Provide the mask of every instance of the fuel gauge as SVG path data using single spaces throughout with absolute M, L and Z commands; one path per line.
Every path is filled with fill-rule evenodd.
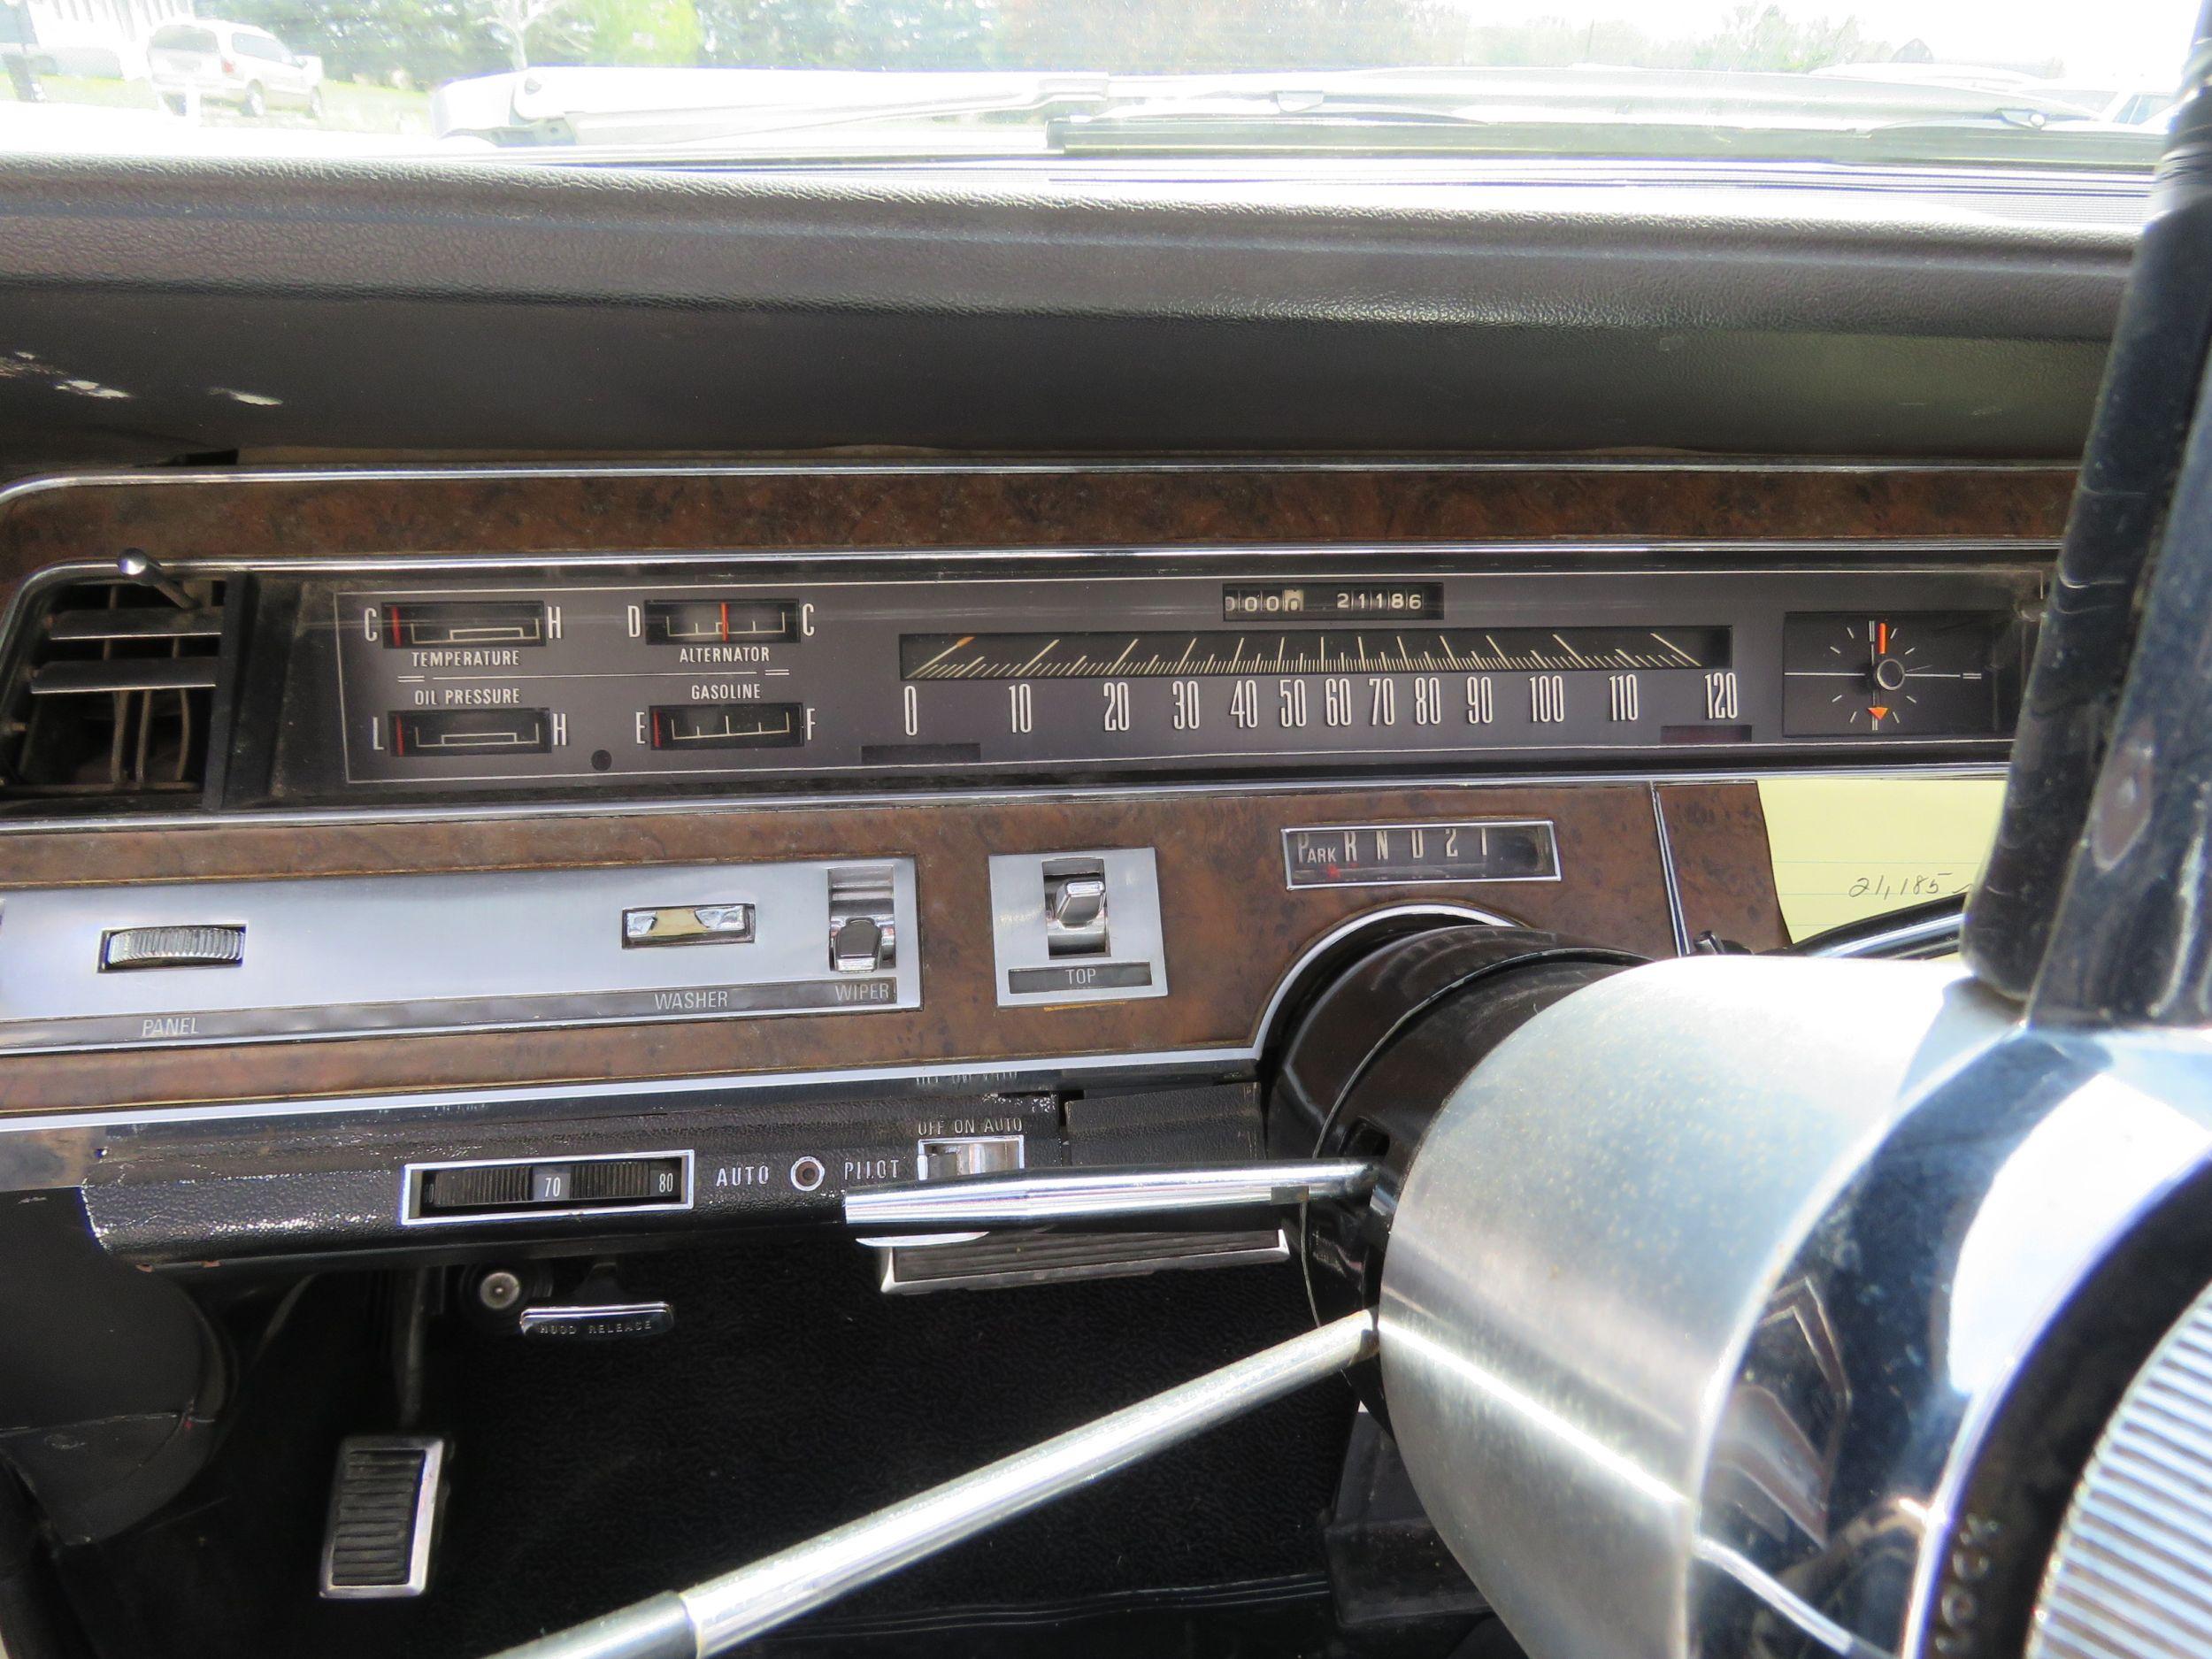
M 643 733 L 653 749 L 681 751 L 794 747 L 805 742 L 805 710 L 797 703 L 705 703 L 654 706 L 646 711 Z
M 1906 612 L 1884 615 L 1793 614 L 1786 618 L 1784 638 L 1784 729 L 1791 736 L 1962 738 L 2003 735 L 2000 705 L 2000 646 L 2006 634 L 2006 618 L 1988 612 Z

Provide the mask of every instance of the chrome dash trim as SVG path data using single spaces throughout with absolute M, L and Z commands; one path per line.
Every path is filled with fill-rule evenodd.
M 393 825 L 462 819 L 492 821 L 615 816 L 635 817 L 955 804 L 1043 803 L 1225 794 L 1370 794 L 1404 790 L 1497 789 L 1602 785 L 1628 787 L 1690 783 L 1755 783 L 1763 778 L 1836 777 L 1993 778 L 2005 775 L 2007 762 L 1994 758 L 1935 761 L 1856 759 L 1839 762 L 1680 772 L 1564 770 L 1555 772 L 1378 773 L 1343 777 L 1179 780 L 1094 785 L 1056 784 L 842 792 L 668 796 L 546 803 L 495 803 L 131 815 L 128 818 L 0 818 L 0 837 L 43 833 L 100 833 L 233 827 L 290 827 L 331 824 Z
M 1048 1265 L 1007 1265 L 926 1276 L 915 1271 L 923 1259 L 911 1254 L 917 1249 L 987 1239 L 989 1233 L 921 1235 L 903 1240 L 868 1237 L 856 1241 L 884 1248 L 878 1289 L 884 1294 L 925 1294 L 944 1291 L 987 1289 L 1141 1276 L 1159 1272 L 1279 1263 L 1292 1259 L 1286 1232 L 1279 1226 L 1270 1233 L 1262 1229 L 1248 1234 L 1155 1234 L 1152 1254 L 1132 1254 L 1091 1260 L 1065 1260 Z
M 1284 1005 L 1310 972 L 1330 954 L 1361 933 L 1380 927 L 1409 922 L 1463 923 L 1498 926 L 1516 926 L 1509 918 L 1470 904 L 1444 901 L 1402 902 L 1364 912 L 1333 927 L 1310 944 L 1281 978 L 1265 1004 L 1256 1025 L 1252 1053 L 1256 1056 L 1271 1041 Z
M 1948 902 L 1948 908 L 1938 914 L 1924 914 L 1932 906 L 1919 906 L 1838 927 L 1795 943 L 1779 954 L 1848 959 L 1924 960 L 1956 953 L 1966 924 L 1963 896 Z
M 1692 944 L 1679 888 L 1679 881 L 1658 782 L 1648 785 L 1657 849 L 1671 926 L 1678 957 L 1691 955 Z
M 1029 1226 L 1302 1203 L 1315 1198 L 1361 1196 L 1372 1186 L 1377 1166 L 1364 1160 L 1297 1161 L 1148 1169 L 1064 1168 L 856 1189 L 843 1197 L 843 1217 L 849 1227 L 899 1229 Z
M 317 1097 L 147 1105 L 111 1110 L 61 1111 L 0 1118 L 0 1190 L 8 1190 L 5 1145 L 8 1139 L 77 1130 L 143 1130 L 201 1124 L 243 1123 L 405 1111 L 430 1114 L 581 1101 L 612 1106 L 657 1096 L 874 1088 L 888 1084 L 982 1094 L 1023 1093 L 1048 1088 L 1057 1074 L 1171 1068 L 1196 1072 L 1247 1066 L 1257 1056 L 1255 1048 L 1233 1046 L 1123 1053 L 1024 1057 L 996 1063 L 968 1061 L 741 1074 L 656 1078 L 409 1091 L 372 1091 Z M 698 1110 L 714 1102 L 678 1102 L 677 1110 Z

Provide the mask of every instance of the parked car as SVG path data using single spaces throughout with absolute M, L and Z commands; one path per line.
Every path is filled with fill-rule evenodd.
M 231 106 L 253 118 L 276 108 L 303 109 L 318 119 L 322 111 L 322 65 L 319 58 L 294 53 L 275 36 L 256 27 L 212 19 L 167 24 L 155 30 L 149 39 L 148 56 L 152 85 L 166 107 L 175 113 L 186 113 L 195 95 L 203 102 Z
M 2081 109 L 2091 119 L 2117 126 L 2139 127 L 2156 122 L 2162 126 L 2177 100 L 2175 89 L 2166 87 L 2116 86 L 2104 83 L 2041 82 L 2036 89 L 2053 101 Z

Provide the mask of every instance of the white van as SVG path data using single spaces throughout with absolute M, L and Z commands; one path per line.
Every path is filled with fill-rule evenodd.
M 201 101 L 234 107 L 249 117 L 259 117 L 276 108 L 303 109 L 319 119 L 322 110 L 322 66 L 319 58 L 295 54 L 273 35 L 256 27 L 211 19 L 162 25 L 149 36 L 148 54 L 151 83 L 165 106 L 175 113 L 186 113 L 196 93 Z

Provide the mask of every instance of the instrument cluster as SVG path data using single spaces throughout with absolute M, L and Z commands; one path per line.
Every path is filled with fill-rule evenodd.
M 1972 754 L 2002 748 L 2013 724 L 2041 581 L 2034 571 L 1995 565 L 1742 569 L 1693 562 L 1607 569 L 1593 559 L 1545 568 L 1437 556 L 1411 569 L 1254 576 L 1201 569 L 1105 570 L 1059 559 L 1049 574 L 948 565 L 924 575 L 780 569 L 749 560 L 718 569 L 295 579 L 296 617 L 287 725 L 271 787 L 278 799 L 373 795 L 776 783 L 1318 772 L 1366 766 L 1521 767 L 1900 747 Z

